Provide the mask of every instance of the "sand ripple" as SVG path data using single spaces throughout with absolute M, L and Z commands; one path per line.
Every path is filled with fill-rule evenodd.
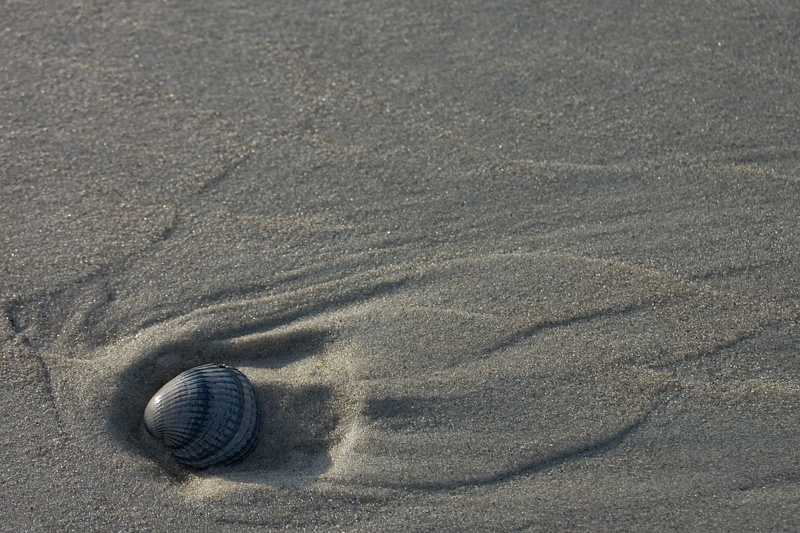
M 54 370 L 57 379 L 80 383 L 73 391 L 63 390 L 65 400 L 72 393 L 86 400 L 74 422 L 78 427 L 99 417 L 107 425 L 105 436 L 117 450 L 163 473 L 162 481 L 177 484 L 186 496 L 220 497 L 228 493 L 309 487 L 354 491 L 373 489 L 438 491 L 504 482 L 538 473 L 580 457 L 603 453 L 621 444 L 680 388 L 680 367 L 746 338 L 758 325 L 750 307 L 731 298 L 695 288 L 677 278 L 616 262 L 543 254 L 510 254 L 460 258 L 427 266 L 401 265 L 356 275 L 300 291 L 209 307 L 151 327 L 100 351 L 89 359 L 68 362 Z M 213 360 L 239 367 L 254 382 L 261 404 L 263 434 L 255 453 L 238 466 L 193 472 L 173 461 L 142 429 L 141 414 L 150 395 L 172 376 L 189 367 Z

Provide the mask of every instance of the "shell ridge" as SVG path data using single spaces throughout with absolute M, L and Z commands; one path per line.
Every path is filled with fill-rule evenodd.
M 239 445 L 248 438 L 246 426 L 243 433 L 243 422 L 245 411 L 246 395 L 243 380 L 239 376 L 245 377 L 240 372 L 234 369 L 230 369 L 232 379 L 236 392 L 236 400 L 235 419 L 230 423 L 223 426 L 226 430 L 224 437 L 220 434 L 221 439 L 218 444 L 218 449 L 213 449 L 209 448 L 206 453 L 195 458 L 195 461 L 202 463 L 214 463 L 217 459 L 221 460 L 230 453 L 236 452 Z M 232 403 L 226 413 L 232 414 L 233 406 Z M 234 442 L 238 437 L 238 441 Z
M 171 447 L 171 451 L 177 456 L 186 448 L 191 447 L 196 440 L 196 435 L 201 434 L 211 421 L 209 416 L 209 408 L 211 401 L 211 396 L 208 390 L 208 384 L 201 380 L 196 380 L 194 384 L 194 394 L 188 394 L 184 401 L 176 404 L 178 406 L 187 406 L 191 408 L 183 412 L 183 416 L 177 416 L 177 409 L 174 417 L 177 423 L 169 433 L 171 444 L 163 437 L 164 443 Z M 190 414 L 198 416 L 186 416 Z M 179 435 L 185 437 L 179 439 Z

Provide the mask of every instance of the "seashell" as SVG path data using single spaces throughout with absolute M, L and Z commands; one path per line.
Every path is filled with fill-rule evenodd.
M 164 385 L 150 400 L 145 408 L 144 419 L 145 426 L 149 433 L 163 442 L 179 462 L 197 468 L 233 464 L 243 459 L 256 446 L 260 427 L 260 421 L 255 391 L 246 376 L 236 369 L 222 364 L 206 364 L 185 371 Z

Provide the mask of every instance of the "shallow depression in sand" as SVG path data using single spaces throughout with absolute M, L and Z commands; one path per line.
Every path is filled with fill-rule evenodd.
M 86 421 L 98 416 L 106 422 L 107 435 L 120 452 L 154 465 L 191 495 L 210 495 L 250 489 L 326 486 L 437 490 L 496 483 L 535 473 L 584 454 L 610 451 L 647 420 L 649 414 L 669 397 L 670 380 L 676 366 L 735 342 L 756 326 L 744 311 L 723 296 L 694 288 L 673 277 L 615 262 L 543 254 L 510 254 L 455 259 L 432 265 L 404 265 L 361 274 L 296 292 L 209 307 L 152 327 L 82 363 L 75 394 L 85 399 Z M 179 465 L 143 430 L 141 418 L 146 401 L 163 383 L 187 368 L 212 361 L 238 367 L 251 379 L 259 398 L 263 428 L 256 451 L 237 466 L 195 471 Z

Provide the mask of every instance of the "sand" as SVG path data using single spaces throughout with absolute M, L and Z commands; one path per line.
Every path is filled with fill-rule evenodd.
M 800 528 L 800 149 L 799 8 L 793 3 L 457 2 L 170 2 L 148 0 L 133 3 L 7 2 L 0 8 L 1 309 L 0 529 L 41 531 L 454 530 L 795 530 Z M 256 451 L 237 466 L 194 470 L 180 465 L 142 428 L 143 405 L 162 384 L 185 368 L 214 360 L 238 367 L 253 381 L 264 426 Z

